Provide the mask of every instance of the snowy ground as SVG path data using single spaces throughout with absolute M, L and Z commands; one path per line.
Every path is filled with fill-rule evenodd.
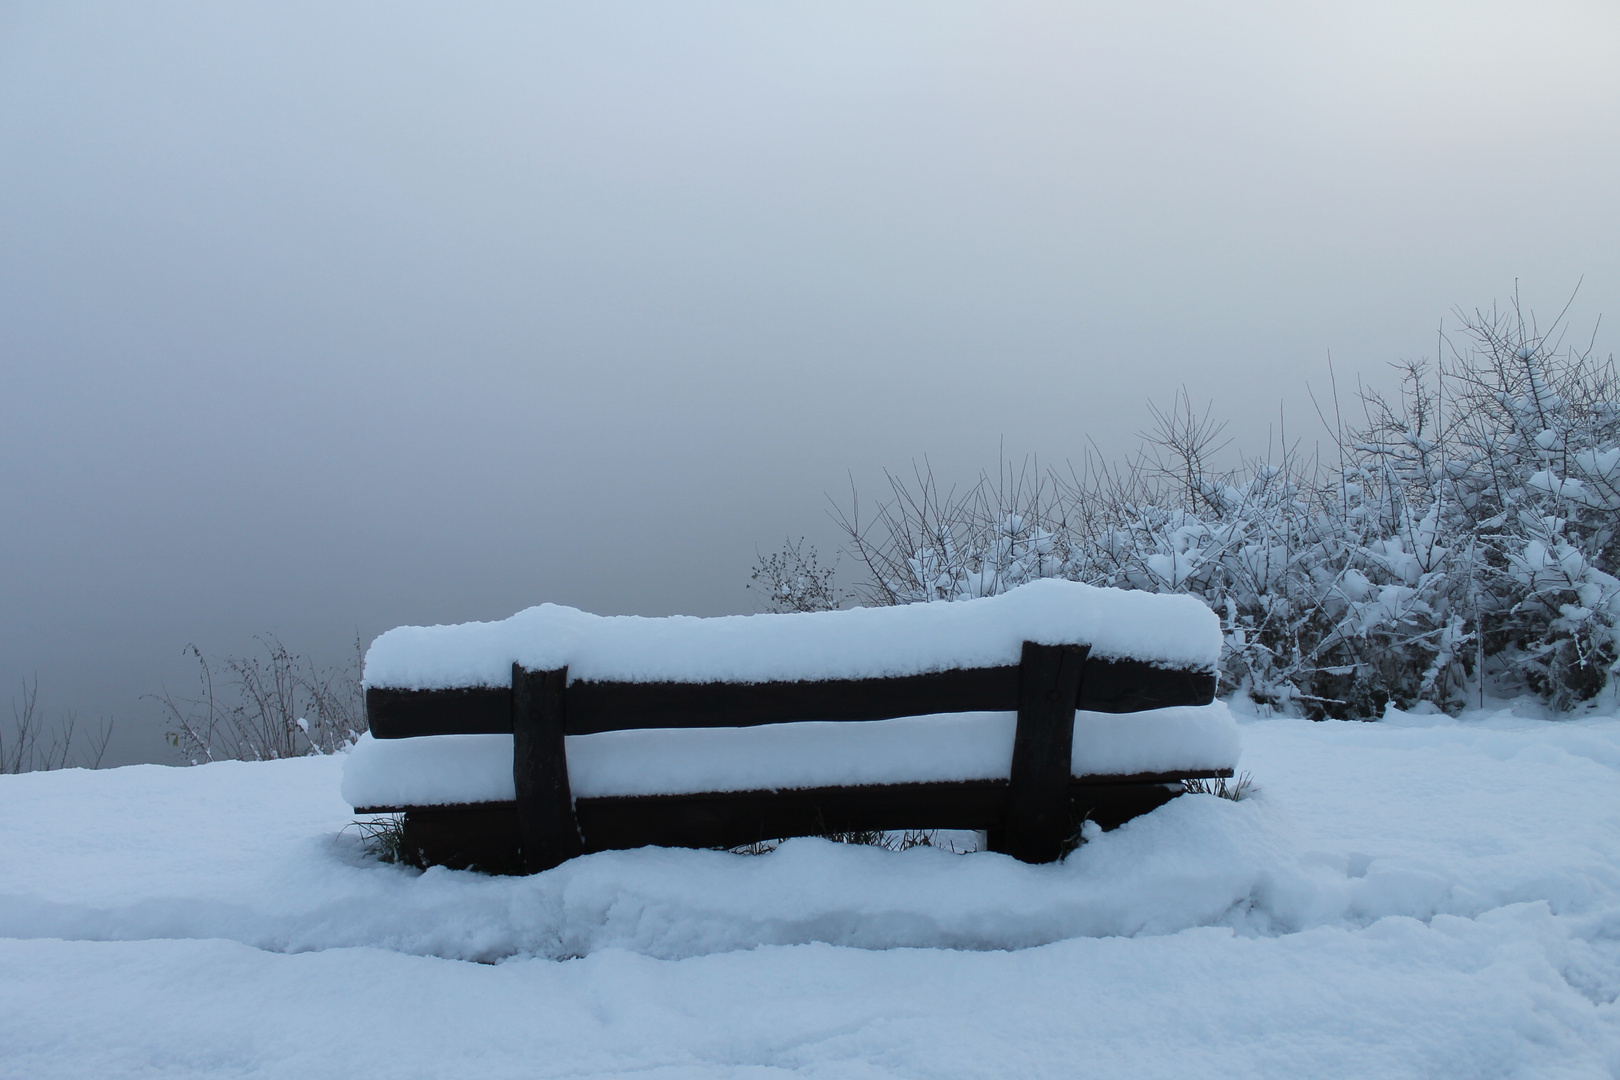
M 338 759 L 0 776 L 0 1077 L 232 1076 L 317 1077 L 695 1076 L 958 1077 L 1617 1077 L 1620 1063 L 1620 719 L 1538 722 L 1499 715 L 1462 721 L 1413 716 L 1379 724 L 1248 721 L 1243 762 L 1260 791 L 1244 803 L 1190 796 L 1089 843 L 1062 865 L 1030 868 L 994 854 L 896 853 L 800 839 L 767 856 L 650 850 L 589 856 L 532 879 L 495 879 L 438 870 L 421 874 L 368 861 L 338 796 Z

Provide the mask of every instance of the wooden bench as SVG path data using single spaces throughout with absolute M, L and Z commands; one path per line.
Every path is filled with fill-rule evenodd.
M 1162 772 L 1074 776 L 1071 769 L 1076 712 L 1128 714 L 1179 706 L 1209 706 L 1217 689 L 1213 664 L 1188 669 L 1130 657 L 1093 655 L 1089 642 L 1040 643 L 1025 640 L 1015 663 L 873 677 L 763 681 L 570 679 L 568 667 L 537 671 L 513 663 L 509 685 L 441 688 L 366 687 L 366 707 L 374 740 L 396 740 L 448 735 L 512 735 L 512 799 L 459 805 L 363 805 L 359 812 L 403 812 L 405 844 L 422 863 L 499 872 L 537 872 L 587 852 L 653 845 L 728 848 L 778 838 L 866 830 L 931 829 L 986 830 L 991 848 L 1030 862 L 1054 861 L 1064 853 L 1087 817 L 1108 829 L 1177 795 L 1183 779 L 1231 776 L 1230 763 Z M 1016 714 L 1010 770 L 1001 778 L 580 797 L 571 790 L 566 738 L 612 732 L 755 727 L 810 722 L 867 722 L 978 712 Z

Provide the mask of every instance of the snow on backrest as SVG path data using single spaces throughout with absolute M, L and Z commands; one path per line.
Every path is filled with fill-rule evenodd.
M 509 685 L 514 662 L 535 671 L 568 667 L 570 681 L 741 683 L 869 678 L 1019 664 L 1023 642 L 1089 645 L 1093 657 L 1139 659 L 1175 669 L 1214 670 L 1222 642 L 1218 617 L 1194 597 L 1099 588 L 1047 578 L 1000 595 L 966 601 L 804 613 L 714 617 L 598 616 L 550 603 L 530 608 L 502 621 L 427 627 L 398 627 L 379 636 L 365 655 L 364 685 L 409 690 Z

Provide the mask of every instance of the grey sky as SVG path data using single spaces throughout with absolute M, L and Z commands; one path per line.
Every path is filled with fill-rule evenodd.
M 43 709 L 121 718 L 120 758 L 163 755 L 144 692 L 185 677 L 181 646 L 240 653 L 262 629 L 324 656 L 394 624 L 498 617 L 547 598 L 605 612 L 744 611 L 753 552 L 802 533 L 831 548 L 823 500 L 927 453 L 942 476 L 966 479 L 1006 450 L 1059 462 L 1095 442 L 1122 454 L 1156 401 L 1184 383 L 1254 447 L 1283 407 L 1303 432 L 1330 348 L 1340 371 L 1382 379 L 1385 362 L 1432 352 L 1436 323 L 1455 305 L 1489 304 L 1523 281 L 1527 302 L 1554 310 L 1584 274 L 1573 323 L 1620 312 L 1620 10 L 1612 4 L 1082 4 L 0 5 L 0 688 L 37 672 Z

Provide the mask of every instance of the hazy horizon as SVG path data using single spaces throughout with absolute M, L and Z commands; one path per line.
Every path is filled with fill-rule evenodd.
M 752 611 L 746 584 L 755 553 L 802 534 L 828 555 L 838 546 L 826 498 L 880 497 L 883 474 L 927 457 L 941 480 L 962 483 L 1007 457 L 1123 456 L 1179 387 L 1227 422 L 1237 449 L 1261 451 L 1281 417 L 1307 441 L 1321 432 L 1306 387 L 1325 387 L 1329 351 L 1342 383 L 1388 380 L 1388 362 L 1433 355 L 1442 318 L 1513 295 L 1547 317 L 1582 283 L 1567 318 L 1579 336 L 1619 309 L 1620 11 L 1605 4 L 1243 5 L 894 4 L 541 6 L 12 4 L 0 10 L 0 495 L 0 699 L 37 674 L 41 710 L 119 719 L 115 760 L 169 760 L 149 693 L 189 678 L 183 647 L 242 654 L 263 631 L 326 662 L 392 625 L 497 618 L 545 599 L 610 614 Z

